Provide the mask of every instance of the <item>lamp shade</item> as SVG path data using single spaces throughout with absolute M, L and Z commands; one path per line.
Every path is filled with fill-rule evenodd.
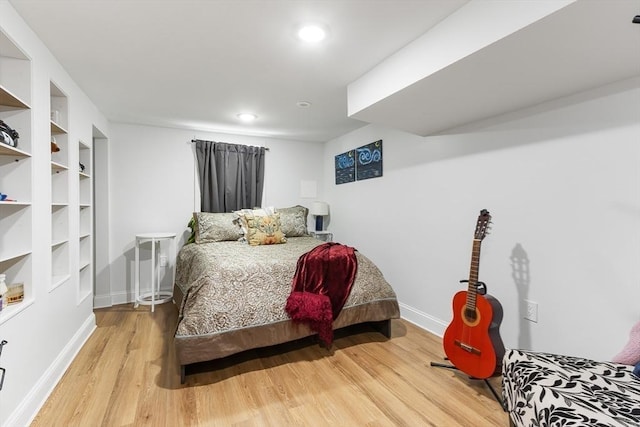
M 313 202 L 310 212 L 312 215 L 319 216 L 325 216 L 329 214 L 329 205 L 325 202 L 319 201 L 315 201 L 317 202 Z

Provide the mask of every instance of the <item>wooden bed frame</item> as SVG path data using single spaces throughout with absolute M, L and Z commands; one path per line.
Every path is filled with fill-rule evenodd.
M 370 325 L 388 339 L 392 338 L 391 337 L 391 325 L 392 319 L 387 319 L 387 320 L 368 322 L 364 322 Z M 180 365 L 180 380 L 181 384 L 185 384 L 186 380 L 186 376 L 191 374 L 189 371 L 191 366 L 197 365 L 203 363 L 212 362 L 210 361 L 203 361 L 201 362 L 195 362 L 191 364 L 186 364 Z M 346 325 L 338 329 L 344 329 L 354 325 Z M 252 349 L 242 350 L 245 351 L 249 351 Z M 307 338 L 305 337 L 300 337 L 299 339 Z M 277 343 L 272 345 L 278 345 Z

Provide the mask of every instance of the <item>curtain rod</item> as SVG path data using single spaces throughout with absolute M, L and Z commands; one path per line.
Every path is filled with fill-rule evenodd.
M 195 143 L 199 141 L 206 142 L 210 142 L 215 143 L 216 141 L 203 140 L 197 139 L 193 139 L 192 138 L 191 143 Z M 267 147 L 258 146 L 259 148 L 263 148 L 267 151 L 269 151 L 271 150 Z M 239 144 L 227 143 L 225 144 L 236 145 L 245 145 L 243 144 Z

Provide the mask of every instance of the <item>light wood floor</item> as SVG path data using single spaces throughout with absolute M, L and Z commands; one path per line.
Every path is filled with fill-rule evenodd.
M 129 305 L 96 310 L 98 328 L 89 339 L 33 422 L 32 426 L 375 426 L 442 426 L 485 427 L 508 426 L 508 418 L 483 382 L 470 380 L 460 372 L 430 366 L 431 361 L 441 362 L 441 340 L 405 321 L 395 319 L 392 324 L 392 338 L 388 340 L 368 327 L 351 328 L 348 334 L 339 332 L 331 350 L 323 349 L 310 338 L 293 343 L 236 355 L 215 363 L 198 367 L 198 372 L 188 376 L 185 384 L 181 384 L 172 339 L 178 312 L 172 304 L 163 304 L 152 314 L 147 306 L 134 309 Z M 500 377 L 490 380 L 500 392 Z

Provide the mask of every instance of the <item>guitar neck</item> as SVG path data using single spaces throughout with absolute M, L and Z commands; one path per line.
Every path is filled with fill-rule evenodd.
M 469 276 L 468 285 L 466 307 L 470 310 L 475 310 L 476 304 L 477 291 L 477 287 L 479 268 L 479 262 L 481 246 L 481 239 L 474 239 L 473 244 Z

